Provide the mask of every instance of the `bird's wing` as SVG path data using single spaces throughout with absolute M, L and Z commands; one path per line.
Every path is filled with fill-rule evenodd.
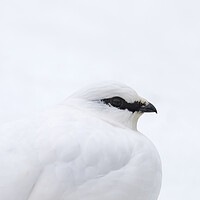
M 127 129 L 118 128 L 86 113 L 83 114 L 81 111 L 63 106 L 57 106 L 27 120 L 6 125 L 0 129 L 2 133 L 0 137 L 1 150 L 0 171 L 0 199 L 11 200 L 77 200 L 81 199 L 86 200 L 92 200 L 96 199 L 107 200 L 117 200 L 122 194 L 117 190 L 126 185 L 126 191 L 131 191 L 134 184 L 142 183 L 143 184 L 153 184 L 147 182 L 153 178 L 148 176 L 146 182 L 143 183 L 140 176 L 147 167 L 154 172 L 155 167 L 144 163 L 144 160 L 149 159 L 149 155 L 143 153 L 142 146 L 144 146 L 144 141 L 131 131 Z M 127 193 L 127 200 L 131 196 Z M 115 190 L 112 189 L 114 185 L 115 183 Z M 131 180 L 135 179 L 135 183 Z

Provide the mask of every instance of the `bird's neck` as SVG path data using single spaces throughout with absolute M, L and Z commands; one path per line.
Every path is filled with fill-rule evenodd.
M 100 108 L 102 107 L 97 107 L 92 104 L 86 102 L 78 99 L 69 99 L 65 101 L 61 104 L 69 105 L 67 106 L 73 107 L 77 109 L 81 110 L 86 113 L 90 113 L 92 115 L 90 116 L 96 117 L 103 120 L 112 125 L 115 126 L 123 128 L 129 128 L 133 130 L 137 131 L 137 124 L 138 120 L 141 115 L 140 113 L 132 113 L 129 111 L 120 110 L 116 110 L 114 113 L 113 110 L 107 110 Z

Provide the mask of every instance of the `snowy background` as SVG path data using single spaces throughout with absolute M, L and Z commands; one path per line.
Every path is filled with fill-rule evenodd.
M 67 96 L 84 85 L 98 81 L 113 80 L 125 83 L 131 86 L 142 96 L 148 99 L 157 107 L 159 115 L 147 114 L 139 120 L 139 130 L 144 133 L 153 141 L 161 155 L 163 166 L 163 183 L 159 200 L 177 200 L 200 199 L 200 134 L 199 130 L 200 98 L 200 16 L 199 8 L 200 4 L 198 0 L 167 0 L 162 1 L 156 0 L 125 0 L 121 1 L 101 0 L 36 0 L 32 1 L 20 0 L 0 0 L 0 124 L 7 121 L 22 117 L 29 113 L 42 109 L 60 102 Z

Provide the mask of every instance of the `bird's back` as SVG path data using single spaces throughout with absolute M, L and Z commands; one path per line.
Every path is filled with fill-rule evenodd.
M 161 173 L 159 156 L 152 143 L 141 134 L 127 128 L 115 126 L 82 111 L 65 105 L 59 105 L 33 116 L 29 119 L 22 120 L 17 122 L 6 124 L 0 128 L 0 199 L 7 200 L 94 200 L 156 200 L 160 189 Z

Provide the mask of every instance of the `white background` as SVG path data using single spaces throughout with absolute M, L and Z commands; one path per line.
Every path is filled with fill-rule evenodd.
M 98 81 L 113 80 L 125 83 L 134 88 L 139 94 L 153 103 L 158 109 L 159 115 L 148 114 L 142 117 L 139 122 L 139 130 L 148 136 L 157 147 L 162 159 L 163 167 L 163 183 L 159 200 L 200 200 L 200 133 L 199 129 L 200 97 L 199 91 L 200 83 L 200 4 L 198 0 L 139 0 L 118 0 L 114 1 L 108 0 L 83 0 L 79 1 L 71 0 L 36 0 L 32 1 L 20 0 L 0 0 L 0 124 L 4 122 L 18 118 L 35 111 L 42 109 L 60 102 L 67 96 L 84 85 Z

